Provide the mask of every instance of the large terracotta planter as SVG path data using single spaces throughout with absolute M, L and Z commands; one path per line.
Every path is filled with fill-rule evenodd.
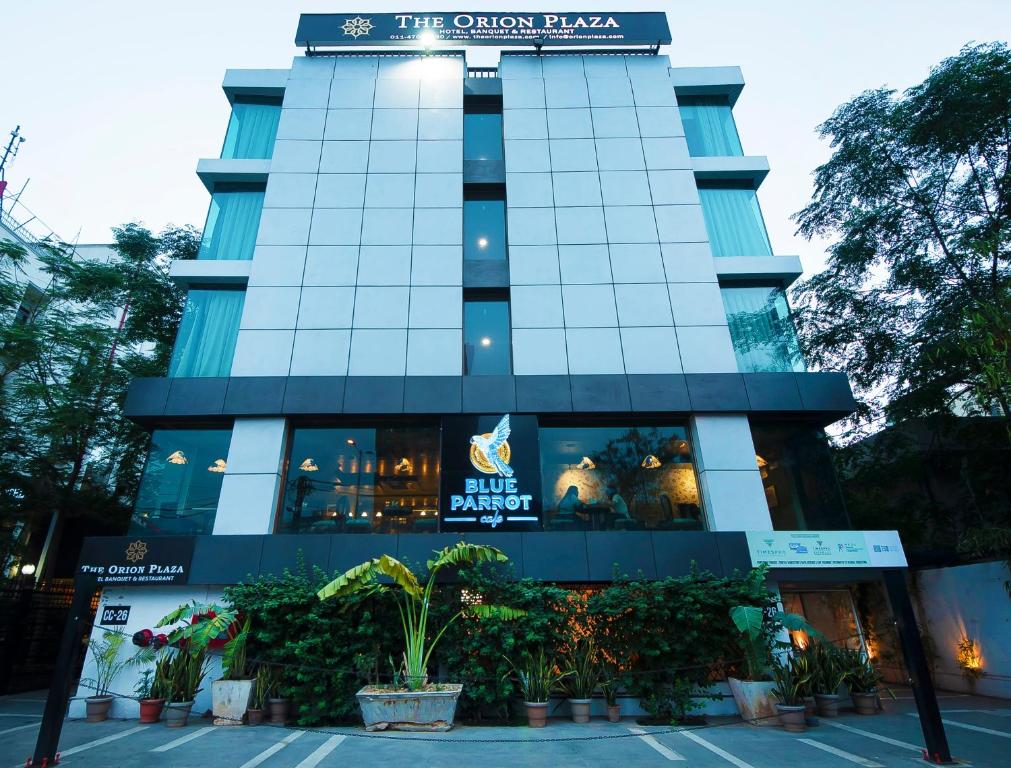
M 212 683 L 212 710 L 215 725 L 241 725 L 252 695 L 254 680 L 217 680 Z
M 114 697 L 107 695 L 101 696 L 86 697 L 86 722 L 101 722 L 106 720 Z
M 156 723 L 160 720 L 166 701 L 163 697 L 158 699 L 144 699 L 139 702 L 140 710 L 139 722 L 143 724 L 149 724 Z
M 462 684 L 440 684 L 421 691 L 389 691 L 369 686 L 362 688 L 356 695 L 363 717 L 366 730 L 447 731 L 452 728 L 458 698 L 462 690 Z
M 570 712 L 573 721 L 577 723 L 588 723 L 590 720 L 590 709 L 591 699 L 577 699 L 569 698 Z
M 620 712 L 620 705 L 614 704 L 616 705 L 607 705 L 607 717 L 609 722 L 615 723 L 620 722 L 621 715 Z
M 802 699 L 805 709 L 805 716 L 806 724 L 810 727 L 819 725 L 819 720 L 817 716 L 817 706 L 814 696 L 807 696 Z
M 851 692 L 851 698 L 857 713 L 863 715 L 874 715 L 878 713 L 878 697 L 876 692 Z
M 818 714 L 822 717 L 831 718 L 837 717 L 839 713 L 838 710 L 841 697 L 836 694 L 824 694 L 816 693 L 815 696 Z
M 807 728 L 805 716 L 805 709 L 804 705 L 793 706 L 776 703 L 776 707 L 778 714 L 779 722 L 787 732 L 804 732 Z
M 536 728 L 546 727 L 547 713 L 548 702 L 524 702 L 529 727 Z
M 745 681 L 730 677 L 728 682 L 740 715 L 745 721 L 757 726 L 778 726 L 778 713 L 775 707 L 776 702 L 772 693 L 775 683 L 770 681 Z
M 282 698 L 268 698 L 268 711 L 270 723 L 284 725 L 288 720 L 290 709 L 290 699 Z
M 186 725 L 194 702 L 190 701 L 187 702 L 169 702 L 164 709 L 164 719 L 166 727 L 182 727 Z

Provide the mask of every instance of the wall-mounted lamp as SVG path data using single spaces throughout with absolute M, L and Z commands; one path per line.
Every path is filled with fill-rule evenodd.
M 580 462 L 577 464 L 575 468 L 581 470 L 591 470 L 596 468 L 596 464 L 587 456 L 583 456 Z
M 662 467 L 662 463 L 656 455 L 649 454 L 641 461 L 641 467 L 645 469 L 656 469 Z
M 422 46 L 426 52 L 430 51 L 437 41 L 438 39 L 437 35 L 431 30 L 426 29 L 419 34 L 418 41 Z
M 225 460 L 219 458 L 214 461 L 212 465 L 207 468 L 207 471 L 214 473 L 222 473 L 226 472 L 227 468 L 227 464 Z
M 31 576 L 35 574 L 36 570 L 36 564 L 28 563 L 21 566 L 20 570 L 21 574 L 27 576 Z
M 167 458 L 168 463 L 178 465 L 184 465 L 188 463 L 188 460 L 182 450 L 176 450 L 170 454 Z

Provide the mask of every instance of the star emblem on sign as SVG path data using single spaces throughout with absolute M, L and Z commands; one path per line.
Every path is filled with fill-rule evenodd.
M 355 38 L 366 35 L 373 29 L 373 25 L 370 19 L 357 17 L 346 19 L 342 27 L 344 34 L 349 35 Z
M 142 541 L 136 541 L 129 544 L 125 552 L 126 559 L 130 562 L 137 562 L 143 560 L 148 552 L 148 548 L 146 543 Z

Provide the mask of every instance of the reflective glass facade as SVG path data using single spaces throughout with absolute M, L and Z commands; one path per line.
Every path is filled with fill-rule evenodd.
M 772 256 L 772 251 L 756 193 L 753 189 L 716 186 L 706 186 L 698 189 L 710 242 L 714 256 Z
M 490 298 L 464 301 L 464 375 L 474 375 L 509 374 L 511 370 L 511 348 L 510 341 L 509 302 L 505 300 Z
M 229 376 L 244 301 L 245 293 L 242 289 L 196 289 L 189 291 L 177 334 L 169 369 L 169 377 L 215 377 Z
M 233 103 L 232 110 L 221 154 L 222 159 L 267 159 L 271 158 L 281 112 L 281 105 L 278 100 L 252 97 L 236 97 Z
M 743 372 L 782 372 L 787 371 L 802 372 L 806 369 L 785 293 L 781 288 L 762 286 L 744 287 L 723 287 L 721 291 L 739 370 Z
M 213 260 L 252 260 L 264 199 L 263 188 L 251 188 L 246 185 L 218 185 L 213 194 L 197 258 Z
M 692 156 L 741 156 L 743 151 L 728 99 L 723 96 L 679 96 L 678 103 L 689 151 Z

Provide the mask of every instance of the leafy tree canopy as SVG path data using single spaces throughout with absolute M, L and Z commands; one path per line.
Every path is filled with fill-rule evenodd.
M 901 93 L 883 88 L 865 92 L 840 107 L 818 130 L 832 144 L 833 156 L 816 170 L 813 200 L 795 216 L 801 235 L 831 238 L 827 269 L 803 282 L 794 293 L 803 341 L 811 361 L 847 370 L 863 402 L 856 419 L 862 427 L 884 414 L 884 402 L 895 419 L 949 412 L 955 402 L 971 411 L 1011 415 L 1009 344 L 1011 337 L 1011 176 L 1009 172 L 1009 133 L 1011 129 L 1011 51 L 1005 43 L 972 45 L 936 66 L 923 82 Z

